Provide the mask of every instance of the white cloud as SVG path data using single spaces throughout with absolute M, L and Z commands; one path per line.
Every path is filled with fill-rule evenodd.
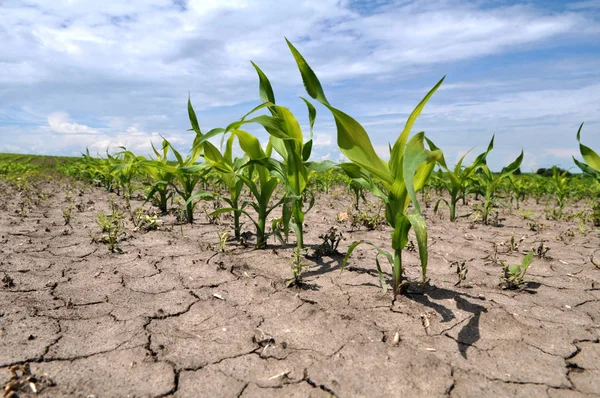
M 84 133 L 89 133 L 93 134 L 98 132 L 98 130 L 69 120 L 69 114 L 65 112 L 55 112 L 48 116 L 48 126 L 51 131 L 57 133 L 71 134 Z
M 425 129 L 440 147 L 456 152 L 471 145 L 486 145 L 492 133 L 497 133 L 497 158 L 544 140 L 573 139 L 573 126 L 583 121 L 592 132 L 600 123 L 597 44 L 600 40 L 598 16 L 591 11 L 598 1 L 583 1 L 548 10 L 534 5 L 513 5 L 453 0 L 391 2 L 376 7 L 370 1 L 357 8 L 355 1 L 235 0 L 132 0 L 126 2 L 11 0 L 1 3 L 2 23 L 0 30 L 0 134 L 4 147 L 24 152 L 36 151 L 79 153 L 87 146 L 118 145 L 149 150 L 142 140 L 159 139 L 158 131 L 185 149 L 191 141 L 185 103 L 190 92 L 203 130 L 228 125 L 257 103 L 257 77 L 248 60 L 255 60 L 271 79 L 279 105 L 291 104 L 295 114 L 305 116 L 306 109 L 291 98 L 306 93 L 282 37 L 287 36 L 302 52 L 323 81 L 329 100 L 361 121 L 368 128 L 375 146 L 387 157 L 387 142 L 393 142 L 414 106 L 437 79 L 448 72 L 450 76 L 419 119 L 414 131 Z M 323 156 L 335 146 L 335 128 L 327 111 L 318 110 L 314 156 Z M 539 162 L 557 160 L 556 154 L 546 152 Z M 579 46 L 587 46 L 585 54 L 573 55 Z M 589 145 L 600 144 L 592 133 Z M 50 132 L 69 135 L 58 140 Z M 15 130 L 27 135 L 15 136 Z

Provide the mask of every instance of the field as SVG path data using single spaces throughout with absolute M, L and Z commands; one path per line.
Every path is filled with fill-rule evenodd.
M 590 201 L 569 196 L 558 216 L 553 195 L 545 194 L 538 205 L 530 194 L 517 205 L 492 207 L 491 221 L 484 224 L 473 210 L 482 204 L 471 194 L 466 205 L 457 204 L 458 215 L 474 214 L 449 221 L 446 206 L 433 211 L 437 197 L 450 198 L 432 184 L 419 194 L 428 230 L 428 283 L 421 283 L 421 267 L 413 231 L 403 252 L 404 274 L 399 295 L 382 291 L 373 248 L 359 245 L 341 272 L 345 252 L 354 240 L 368 240 L 389 251 L 391 227 L 385 223 L 379 199 L 369 195 L 356 211 L 352 192 L 339 182 L 323 188 L 312 183 L 316 203 L 303 220 L 305 251 L 298 254 L 293 233 L 286 245 L 270 236 L 266 248 L 254 248 L 254 225 L 243 217 L 242 237 L 234 239 L 232 213 L 211 214 L 215 201 L 201 201 L 196 207 L 194 223 L 186 223 L 178 209 L 186 206 L 173 200 L 164 216 L 135 189 L 131 198 L 55 172 L 57 162 L 28 156 L 11 163 L 34 164 L 31 172 L 8 172 L 2 176 L 0 223 L 0 382 L 5 396 L 80 397 L 168 396 L 179 397 L 216 396 L 262 397 L 443 396 L 465 397 L 512 396 L 587 397 L 600 395 L 600 268 L 600 233 L 590 217 Z M 502 261 L 518 265 L 531 250 L 536 254 L 523 279 L 509 287 Z M 101 229 L 100 214 L 122 226 L 113 242 Z M 393 285 L 392 269 L 380 258 L 385 286 Z M 327 234 L 340 242 L 336 250 L 324 243 Z M 299 276 L 292 272 L 290 264 L 301 264 Z
M 385 158 L 378 154 L 362 124 L 328 102 L 317 76 L 296 48 L 288 42 L 309 97 L 332 114 L 344 163 L 311 160 L 316 107 L 304 97 L 308 118 L 308 135 L 290 109 L 276 104 L 271 82 L 257 65 L 260 105 L 226 127 L 202 132 L 190 99 L 187 112 L 195 138 L 183 156 L 166 138 L 148 158 L 122 148 L 101 158 L 86 153 L 79 159 L 0 154 L 0 243 L 0 381 L 5 397 L 26 396 L 68 397 L 211 396 L 262 397 L 507 396 L 582 397 L 600 396 L 600 155 L 582 143 L 582 124 L 575 135 L 581 156 L 572 159 L 580 174 L 554 167 L 522 175 L 523 153 L 496 173 L 486 163 L 496 138 L 492 136 L 486 150 L 467 164 L 465 155 L 450 169 L 443 151 L 422 132 L 411 135 L 412 126 L 443 78 L 418 103 Z M 248 124 L 263 127 L 269 138 L 266 144 L 242 128 Z

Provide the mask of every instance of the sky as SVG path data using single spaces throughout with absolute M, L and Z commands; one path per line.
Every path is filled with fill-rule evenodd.
M 0 0 L 0 152 L 78 156 L 88 147 L 92 153 L 115 152 L 120 145 L 141 155 L 151 155 L 150 142 L 160 145 L 163 136 L 182 152 L 188 151 L 193 140 L 186 105 L 189 94 L 203 131 L 228 125 L 259 104 L 257 77 L 251 59 L 267 74 L 273 86 L 278 105 L 286 106 L 296 115 L 308 137 L 307 108 L 298 97 L 307 95 L 284 38 L 288 38 L 301 52 L 321 80 L 330 103 L 361 122 L 369 134 L 376 150 L 384 159 L 389 156 L 388 143 L 395 141 L 411 111 L 441 77 L 447 76 L 441 88 L 432 97 L 414 127 L 413 133 L 422 131 L 444 151 L 447 162 L 452 164 L 470 150 L 470 159 L 484 151 L 493 134 L 496 146 L 487 158 L 491 169 L 501 169 L 524 151 L 523 172 L 554 165 L 573 169 L 572 155 L 579 155 L 575 134 L 583 121 L 582 142 L 600 151 L 600 0 L 565 1 L 451 0 L 141 0 L 119 1 L 71 0 Z M 336 143 L 336 128 L 329 111 L 318 105 L 312 159 L 343 160 Z M 247 128 L 265 142 L 268 134 L 256 126 Z

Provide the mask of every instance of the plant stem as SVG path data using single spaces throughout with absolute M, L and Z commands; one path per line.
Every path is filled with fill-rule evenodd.
M 402 275 L 402 249 L 394 249 L 394 256 L 393 279 L 393 295 L 395 299 L 399 291 Z

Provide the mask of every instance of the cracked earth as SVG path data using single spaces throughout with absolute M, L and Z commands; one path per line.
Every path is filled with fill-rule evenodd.
M 105 245 L 92 242 L 88 234 L 97 232 L 96 213 L 110 211 L 107 192 L 64 179 L 56 188 L 44 183 L 40 188 L 47 197 L 18 214 L 20 193 L 3 186 L 0 234 L 0 385 L 7 396 L 78 397 L 188 397 L 209 396 L 240 397 L 349 397 L 366 396 L 473 397 L 494 396 L 585 397 L 600 396 L 600 270 L 590 262 L 590 255 L 600 259 L 600 232 L 567 233 L 578 229 L 577 221 L 545 221 L 542 206 L 524 203 L 547 228 L 534 233 L 516 213 L 506 213 L 502 228 L 472 224 L 466 217 L 452 224 L 426 210 L 429 228 L 429 286 L 412 290 L 392 301 L 391 293 L 381 293 L 373 251 L 364 246 L 356 250 L 347 269 L 340 273 L 341 255 L 306 260 L 305 289 L 285 288 L 292 248 L 273 244 L 264 250 L 246 248 L 231 240 L 225 253 L 217 253 L 219 231 L 227 230 L 229 224 L 211 225 L 199 214 L 196 224 L 179 226 L 168 215 L 160 231 L 131 232 L 120 245 L 125 254 L 110 253 Z M 305 242 L 310 246 L 320 243 L 318 236 L 337 224 L 345 238 L 339 249 L 343 252 L 353 240 L 368 239 L 389 249 L 389 228 L 351 231 L 349 225 L 336 223 L 336 214 L 350 207 L 344 194 L 322 196 L 307 217 Z M 522 290 L 502 290 L 499 286 L 501 266 L 492 261 L 495 244 L 509 241 L 512 234 L 525 237 L 518 251 L 509 254 L 506 245 L 498 245 L 497 257 L 516 264 L 523 256 L 519 251 L 536 246 L 542 241 L 550 248 L 549 259 L 535 258 L 528 274 L 529 284 Z M 78 210 L 73 211 L 71 227 L 65 227 L 62 215 L 66 191 L 73 191 Z M 405 253 L 406 275 L 411 281 L 420 279 L 417 252 Z M 455 261 L 466 261 L 468 277 L 457 286 Z M 568 209 L 573 212 L 583 209 L 577 203 Z M 27 381 L 15 387 L 15 377 Z

